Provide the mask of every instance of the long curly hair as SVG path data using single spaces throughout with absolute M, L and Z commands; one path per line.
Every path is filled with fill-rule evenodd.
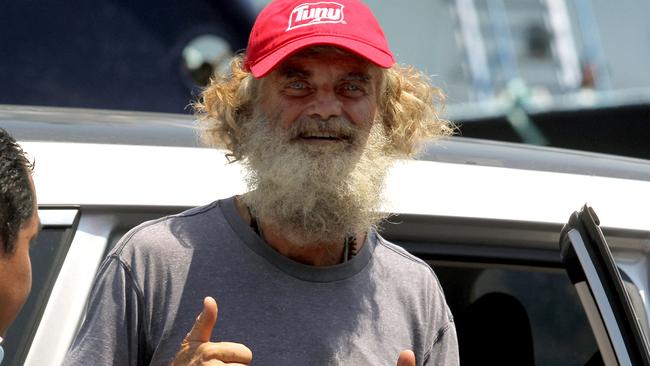
M 441 90 L 432 86 L 429 77 L 410 66 L 395 65 L 388 69 L 383 69 L 379 101 L 379 116 L 384 125 L 394 153 L 399 156 L 412 156 L 419 151 L 420 142 L 426 139 L 435 138 L 451 135 L 454 129 L 452 124 L 440 116 L 444 106 L 445 97 Z M 209 146 L 230 150 L 230 159 L 234 161 L 244 158 L 240 150 L 242 124 L 251 118 L 259 99 L 260 80 L 256 79 L 243 68 L 244 54 L 239 54 L 232 60 L 230 73 L 215 76 L 208 87 L 204 90 L 199 101 L 195 102 L 193 106 L 198 118 L 201 141 Z

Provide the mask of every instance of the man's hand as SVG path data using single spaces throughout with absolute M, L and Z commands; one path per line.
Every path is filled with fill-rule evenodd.
M 216 301 L 211 297 L 206 297 L 203 301 L 203 310 L 198 316 L 194 325 L 182 342 L 179 350 L 171 366 L 199 366 L 234 365 L 241 366 L 248 365 L 252 359 L 252 353 L 250 349 L 242 344 L 227 342 L 211 342 L 210 339 L 212 332 L 217 320 L 218 310 Z
M 416 360 L 413 351 L 409 350 L 405 350 L 400 353 L 397 363 L 397 366 L 415 366 L 416 364 Z

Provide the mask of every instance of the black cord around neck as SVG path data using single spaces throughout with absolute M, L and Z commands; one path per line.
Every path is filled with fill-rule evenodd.
M 358 254 L 356 246 L 356 237 L 353 235 L 347 235 L 344 241 L 344 250 L 342 263 L 346 262 Z M 264 238 L 261 232 L 259 224 L 257 218 L 251 213 L 250 207 L 246 206 L 250 217 L 250 226 L 257 235 L 264 240 Z
M 251 218 L 250 226 L 254 231 L 257 235 L 261 237 L 260 229 L 256 217 L 251 214 L 249 208 L 249 214 Z
M 357 254 L 356 243 L 356 237 L 353 235 L 349 235 L 345 238 L 344 243 L 344 250 L 343 263 L 347 262 L 349 260 Z

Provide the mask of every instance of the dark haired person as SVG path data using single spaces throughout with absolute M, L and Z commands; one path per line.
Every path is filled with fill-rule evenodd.
M 455 325 L 437 278 L 429 265 L 381 237 L 375 228 L 383 217 L 380 210 L 382 185 L 392 163 L 417 153 L 420 139 L 448 135 L 452 127 L 438 116 L 436 102 L 442 94 L 430 85 L 426 76 L 410 67 L 397 66 L 379 24 L 368 7 L 358 0 L 319 1 L 274 0 L 259 14 L 250 36 L 247 51 L 233 62 L 230 73 L 214 80 L 203 93 L 198 109 L 205 142 L 228 149 L 232 159 L 241 161 L 248 174 L 249 192 L 139 226 L 124 237 L 102 265 L 89 302 L 88 315 L 65 361 L 72 365 L 249 365 L 371 365 L 375 366 L 458 365 Z
M 4 129 L 0 128 L 0 364 L 4 355 L 1 345 L 1 337 L 3 337 L 24 303 L 31 289 L 31 264 L 29 254 L 30 244 L 38 234 L 40 226 L 35 191 L 31 175 L 32 165 L 28 160 L 20 147 L 16 142 Z

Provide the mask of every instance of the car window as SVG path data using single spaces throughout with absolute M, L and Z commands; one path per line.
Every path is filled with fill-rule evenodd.
M 534 365 L 585 365 L 597 351 L 597 345 L 587 319 L 575 290 L 563 269 L 489 264 L 465 264 L 446 262 L 429 262 L 439 278 L 456 321 L 460 344 L 461 360 L 469 361 L 479 350 L 487 340 L 498 338 L 497 347 L 485 351 L 493 354 L 495 358 L 485 354 L 479 355 L 484 359 L 503 359 L 504 355 L 514 358 L 514 363 L 502 362 L 509 364 L 520 364 L 521 359 L 534 359 Z
M 17 318 L 8 331 L 3 345 L 5 352 L 5 359 L 2 365 L 15 366 L 22 365 L 39 323 L 43 311 L 47 303 L 51 291 L 71 242 L 74 231 L 69 227 L 44 227 L 30 250 L 30 254 L 32 266 L 32 288 L 28 298 Z

